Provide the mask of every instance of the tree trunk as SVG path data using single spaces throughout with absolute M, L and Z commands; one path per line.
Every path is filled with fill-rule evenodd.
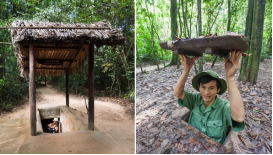
M 154 55 L 157 66 L 158 71 L 159 70 L 159 66 L 156 53 L 154 49 L 154 28 L 153 21 L 148 10 L 147 2 L 145 2 L 147 14 L 148 17 L 151 25 L 151 32 L 150 30 L 151 34 L 151 41 L 152 51 Z M 154 5 L 153 7 L 153 11 L 155 14 L 154 9 Z
M 270 37 L 268 41 L 268 49 L 266 53 L 268 54 L 266 55 L 272 55 L 272 35 L 270 35 Z M 272 26 L 271 29 L 271 33 L 269 34 L 272 34 Z
M 139 61 L 140 66 L 141 70 L 142 75 L 143 73 L 142 65 L 139 55 L 139 53 L 136 46 L 136 50 L 137 58 Z
M 251 41 L 252 23 L 253 19 L 254 5 L 254 0 L 248 0 L 248 11 L 246 19 L 246 21 L 245 36 L 247 36 Z M 249 74 L 245 74 L 245 73 L 249 73 L 250 71 L 246 69 L 248 60 L 253 56 L 249 56 L 251 57 L 242 58 L 240 73 L 239 80 L 242 81 L 247 81 L 248 77 L 249 79 Z M 246 53 L 251 53 L 249 49 Z M 249 42 L 249 46 L 251 45 Z
M 264 22 L 264 18 L 265 6 L 266 0 L 255 0 L 254 3 L 253 7 L 254 5 L 253 18 L 252 23 L 251 36 L 250 53 L 252 53 L 250 57 L 247 62 L 247 65 L 244 71 L 242 69 L 240 74 L 245 73 L 246 79 L 242 74 L 242 80 L 246 82 L 247 81 L 251 82 L 252 84 L 256 84 L 258 75 L 260 58 L 262 46 L 263 26 Z
M 264 20 L 265 6 L 266 0 L 256 0 L 254 3 L 254 7 L 255 9 L 254 14 L 255 12 L 254 16 L 252 28 L 252 37 L 251 37 L 253 40 L 252 44 L 254 44 L 251 46 L 253 53 L 253 58 L 252 67 L 250 75 L 250 82 L 254 84 L 256 84 L 257 78 L 258 77 L 259 65 L 261 55 L 263 31 Z
M 178 28 L 177 21 L 177 0 L 171 0 L 170 15 L 171 13 L 171 37 L 173 41 L 176 36 L 177 38 L 177 32 Z M 168 66 L 172 65 L 176 65 L 178 57 L 178 55 L 174 54 L 172 54 L 172 58 L 170 64 L 169 62 Z
M 195 1 L 192 1 L 192 6 L 190 20 L 190 31 L 189 29 L 190 34 L 189 38 L 191 38 L 192 31 L 191 30 L 192 25 L 191 18 L 192 20 L 193 7 L 193 2 Z
M 197 14 L 198 29 L 198 35 L 201 36 L 202 36 L 202 23 L 201 8 L 201 0 L 197 0 L 198 16 Z M 198 60 L 199 67 L 198 71 L 194 71 L 197 73 L 202 72 L 203 70 L 203 60 L 201 56 Z
M 4 54 L 0 54 L 0 79 L 4 79 L 3 78 L 5 74 L 5 58 Z
M 152 25 L 152 36 L 153 34 L 152 38 L 153 36 L 152 40 L 153 40 L 152 46 L 154 53 L 154 54 L 156 61 L 158 72 L 159 70 L 159 65 L 158 60 L 154 47 L 154 30 L 153 32 L 154 28 L 153 22 L 151 19 Z M 153 4 L 153 14 L 155 14 L 155 10 L 154 3 Z
M 159 49 L 161 49 L 161 53 L 163 62 L 164 68 L 167 67 L 165 65 L 165 61 L 162 48 Z M 162 41 L 161 40 L 156 28 L 154 28 L 155 34 L 157 35 L 158 39 L 158 41 Z
M 230 31 L 231 19 L 231 15 L 230 11 L 231 1 L 229 0 L 228 3 L 228 18 L 227 31 Z
M 223 0 L 217 5 L 217 9 L 219 5 L 219 7 L 218 11 L 213 21 L 212 22 L 211 26 L 209 26 L 208 34 L 211 34 L 211 30 L 213 26 L 218 18 L 218 16 L 220 12 L 221 7 L 223 4 L 224 0 Z
M 184 24 L 186 28 L 187 32 L 187 35 L 190 39 L 190 34 L 187 21 L 187 15 L 186 17 L 187 11 L 187 0 L 186 1 L 186 5 L 185 3 L 186 7 L 185 5 L 185 12 L 184 9 L 184 5 L 183 0 L 181 0 L 182 8 L 184 23 Z
M 178 9 L 179 23 L 179 30 L 180 28 L 179 38 L 182 38 L 182 21 L 180 13 L 180 0 L 179 1 L 178 5 Z
M 151 39 L 152 49 L 154 56 L 156 60 L 155 59 L 157 66 L 158 71 L 159 70 L 159 66 L 156 53 L 155 54 L 154 43 L 154 32 L 153 28 L 154 30 L 153 26 L 153 22 L 151 25 Z

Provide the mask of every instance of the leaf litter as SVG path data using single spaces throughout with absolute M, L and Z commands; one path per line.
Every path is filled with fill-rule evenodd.
M 191 126 L 181 119 L 182 115 L 176 111 L 183 108 L 178 106 L 177 99 L 173 94 L 174 87 L 184 68 L 176 69 L 176 66 L 167 67 L 163 70 L 149 72 L 149 74 L 137 74 L 136 79 L 136 133 L 137 143 L 136 152 L 148 154 L 153 153 L 196 153 L 200 154 L 215 153 L 250 153 L 261 154 L 268 153 L 272 154 L 272 74 L 271 59 L 268 59 L 261 63 L 257 82 L 255 85 L 248 82 L 242 82 L 238 81 L 239 71 L 234 75 L 244 103 L 245 113 L 245 129 L 232 138 L 228 139 L 223 145 L 211 139 Z M 224 62 L 217 62 L 214 68 L 211 68 L 211 63 L 204 63 L 204 70 L 212 70 L 218 73 L 220 77 L 225 78 L 224 67 Z M 185 87 L 189 92 L 198 92 L 191 86 L 191 81 L 194 76 L 194 69 L 192 69 L 187 79 Z M 221 98 L 229 100 L 228 91 L 219 97 Z

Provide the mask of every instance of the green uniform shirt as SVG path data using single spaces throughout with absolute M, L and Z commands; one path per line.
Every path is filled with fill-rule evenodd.
M 179 99 L 178 104 L 183 107 L 186 107 L 192 112 L 190 116 L 189 121 L 188 123 L 194 127 L 214 140 L 223 144 L 226 138 L 226 134 L 229 126 L 233 129 L 232 130 L 237 132 L 241 131 L 245 128 L 245 124 L 246 123 L 242 122 L 241 123 L 233 121 L 231 117 L 231 113 L 230 104 L 228 100 L 216 98 L 213 104 L 207 108 L 205 108 L 205 106 L 204 102 L 200 93 L 190 93 L 184 90 L 185 94 L 184 100 Z

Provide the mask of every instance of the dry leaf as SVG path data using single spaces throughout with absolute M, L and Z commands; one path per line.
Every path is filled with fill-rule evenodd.
M 264 110 L 264 113 L 268 115 L 270 112 L 268 110 Z
M 155 145 L 155 148 L 159 147 L 161 144 L 160 140 L 159 142 L 158 140 Z
M 153 144 L 155 138 L 151 138 L 153 139 L 149 139 L 150 146 L 152 144 Z
M 193 138 L 191 139 L 190 139 L 189 143 L 191 143 L 196 145 L 200 142 L 198 142 Z
M 215 142 L 215 141 L 209 138 L 207 138 L 206 141 L 210 144 L 214 144 Z
M 243 141 L 245 140 L 243 140 L 241 135 L 238 135 L 238 137 L 242 144 L 244 144 L 244 146 L 246 146 L 245 142 Z
M 267 115 L 266 115 L 262 112 L 260 113 L 269 121 L 271 121 Z
M 168 144 L 169 140 L 170 139 L 165 139 L 161 144 L 161 148 L 163 148 Z
M 136 148 L 136 153 L 138 153 L 142 151 L 144 148 L 145 150 L 145 146 L 144 146 L 140 144 L 138 144 Z

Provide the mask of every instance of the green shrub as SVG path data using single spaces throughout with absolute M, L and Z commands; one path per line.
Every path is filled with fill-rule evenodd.
M 9 79 L 4 77 L 3 79 L 0 79 L 0 109 L 3 111 L 8 111 L 12 109 L 15 105 L 18 105 L 18 101 L 21 100 L 28 95 L 29 92 L 28 83 L 24 82 L 14 79 Z

